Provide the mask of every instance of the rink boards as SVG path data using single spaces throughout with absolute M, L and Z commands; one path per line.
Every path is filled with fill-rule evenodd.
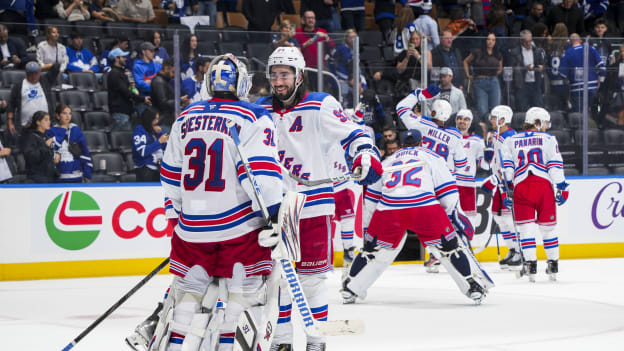
M 0 280 L 16 280 L 145 274 L 153 269 L 168 255 L 170 234 L 164 214 L 162 189 L 155 183 L 142 185 L 134 184 L 81 184 L 73 186 L 61 185 L 0 185 Z M 570 198 L 564 206 L 558 208 L 558 232 L 562 258 L 591 258 L 624 257 L 624 177 L 570 177 Z M 477 243 L 490 234 L 490 196 L 478 193 Z M 481 261 L 497 260 L 495 238 L 478 257 Z M 334 240 L 336 264 L 342 262 L 342 248 L 338 235 Z M 543 250 L 539 244 L 538 257 L 544 259 Z

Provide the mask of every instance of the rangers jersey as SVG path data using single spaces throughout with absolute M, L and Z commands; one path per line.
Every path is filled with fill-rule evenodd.
M 467 164 L 463 169 L 455 174 L 458 186 L 474 187 L 474 184 L 477 167 L 480 166 L 483 158 L 484 142 L 482 138 L 475 134 L 463 136 L 461 142 L 462 147 L 467 157 Z
M 274 127 L 271 117 L 265 109 L 247 102 L 213 99 L 192 104 L 182 112 L 172 126 L 171 133 L 161 166 L 161 180 L 165 193 L 165 208 L 167 218 L 179 218 L 175 231 L 183 240 L 191 242 L 217 242 L 236 238 L 265 225 L 254 193 L 226 123 L 228 119 L 234 121 L 240 137 L 241 146 L 246 154 L 265 205 L 273 210 L 281 201 L 283 188 L 281 170 L 278 161 Z
M 307 93 L 302 100 L 292 107 L 287 109 L 282 109 L 272 103 L 272 97 L 260 98 L 256 103 L 264 107 L 271 112 L 275 125 L 278 150 L 278 159 L 284 168 L 297 177 L 308 180 L 318 180 L 332 177 L 334 175 L 329 166 L 328 154 L 335 145 L 340 145 L 344 157 L 354 157 L 358 149 L 373 147 L 374 142 L 361 128 L 345 115 L 339 102 L 329 94 L 323 93 Z M 331 183 L 310 187 L 286 181 L 288 189 L 306 194 L 307 198 L 300 218 L 308 218 L 334 214 L 334 208 L 333 187 Z
M 485 162 L 482 163 L 483 168 L 492 172 L 492 176 L 486 179 L 485 183 L 491 185 L 487 187 L 492 189 L 499 184 L 502 184 L 503 178 L 502 171 L 505 170 L 505 176 L 507 180 L 513 180 L 513 166 L 512 162 L 502 163 L 504 159 L 508 161 L 507 150 L 504 146 L 505 139 L 517 133 L 513 129 L 509 128 L 508 130 L 500 134 L 496 133 L 497 132 L 492 133 L 492 147 L 494 151 L 493 159 L 489 163 Z M 499 149 L 503 158 L 502 161 L 499 156 Z
M 456 207 L 459 200 L 459 196 L 455 179 L 448 169 L 443 158 L 426 148 L 420 147 L 408 147 L 400 150 L 384 160 L 382 164 L 385 168 L 423 160 L 425 165 L 420 165 L 413 168 L 408 168 L 391 173 L 385 173 L 379 181 L 367 187 L 365 193 L 365 214 L 364 223 L 366 228 L 375 210 L 381 211 L 432 205 L 440 203 L 447 213 L 451 214 Z
M 445 159 L 450 171 L 454 174 L 457 172 L 463 172 L 467 162 L 467 158 L 461 144 L 462 135 L 459 130 L 453 127 L 442 128 L 435 122 L 425 116 L 419 116 L 413 113 L 412 109 L 419 100 L 418 96 L 412 93 L 399 102 L 396 108 L 397 113 L 401 120 L 408 129 L 417 129 L 423 134 L 422 146 L 431 150 Z
M 558 144 L 555 137 L 547 133 L 541 132 L 526 131 L 521 133 L 516 134 L 506 139 L 504 145 L 507 150 L 507 159 L 503 161 L 505 164 L 509 163 L 513 165 L 514 173 L 513 183 L 516 185 L 521 182 L 530 174 L 547 179 L 555 184 L 565 181 L 562 158 L 558 148 Z

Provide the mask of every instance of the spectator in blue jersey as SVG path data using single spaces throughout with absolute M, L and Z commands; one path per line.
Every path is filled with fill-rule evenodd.
M 149 107 L 143 113 L 140 118 L 140 123 L 135 128 L 133 134 L 133 147 L 132 156 L 135 166 L 136 182 L 156 182 L 160 180 L 160 164 L 166 144 L 169 138 L 169 134 L 164 133 L 158 124 L 159 120 L 159 113 L 153 108 Z
M 299 47 L 299 43 L 294 37 L 295 33 L 294 26 L 286 18 L 279 24 L 279 34 L 273 35 L 272 46 L 273 50 L 279 47 Z
M 561 63 L 561 59 L 567 47 L 567 41 L 568 35 L 567 28 L 564 23 L 558 23 L 554 28 L 548 45 L 547 52 L 548 60 L 546 70 L 550 83 L 550 94 L 547 94 L 550 108 L 554 110 L 568 110 L 569 94 L 569 85 L 566 77 L 560 73 Z
M 578 7 L 583 11 L 584 19 L 584 23 L 585 29 L 589 31 L 591 29 L 595 26 L 595 21 L 605 15 L 605 13 L 609 5 L 609 0 L 578 0 Z
M 341 24 L 343 30 L 354 29 L 358 32 L 364 31 L 365 23 L 365 9 L 364 0 L 340 0 Z
M 46 137 L 54 137 L 54 151 L 60 155 L 60 160 L 56 165 L 58 172 L 58 181 L 75 183 L 86 182 L 90 182 L 93 167 L 90 153 L 87 146 L 86 140 L 79 126 L 71 122 L 72 116 L 72 112 L 70 107 L 64 104 L 59 104 L 56 108 L 56 124 L 46 132 Z
M 109 60 L 109 54 L 114 50 L 118 48 L 123 51 L 128 51 L 129 43 L 127 38 L 116 38 L 108 47 L 103 50 L 99 60 L 99 63 L 102 73 L 111 72 L 112 60 Z M 132 67 L 132 59 L 128 56 L 126 59 L 125 67 L 130 68 Z
M 200 57 L 196 62 L 197 66 L 197 71 L 195 76 L 187 78 L 182 81 L 181 87 L 182 95 L 187 97 L 190 103 L 197 102 L 203 100 L 201 93 L 200 93 L 204 84 L 204 77 L 208 69 L 210 62 L 209 60 Z
M 181 80 L 194 76 L 196 72 L 196 67 L 195 62 L 199 55 L 197 50 L 198 40 L 196 35 L 192 35 L 183 40 L 182 48 L 181 49 L 182 53 L 181 58 Z
M 393 43 L 395 56 L 397 55 L 406 49 L 410 40 L 411 34 L 415 32 L 416 29 L 413 23 L 415 18 L 413 12 L 410 8 L 406 6 L 401 9 L 395 19 L 394 24 L 394 29 L 391 35 L 391 39 Z
M 170 57 L 166 49 L 162 45 L 161 47 L 162 41 L 162 36 L 160 32 L 154 31 L 148 41 L 151 41 L 155 47 L 154 62 L 158 63 L 162 65 L 162 62 L 169 59 Z M 127 65 L 130 67 L 132 65 Z
M 6 24 L 11 32 L 15 33 L 24 34 L 35 36 L 37 35 L 37 30 L 34 12 L 34 0 L 12 0 L 10 1 L 0 1 L 0 23 Z M 28 23 L 27 29 L 22 23 Z M 53 0 L 48 0 L 46 1 L 38 1 L 41 2 L 50 2 Z
M 9 33 L 8 28 L 4 25 L 0 23 L 0 69 L 5 70 L 20 69 L 25 65 L 27 58 L 26 50 L 22 42 L 16 39 L 9 37 Z
M 331 53 L 331 59 L 329 66 L 330 71 L 337 77 L 341 88 L 341 92 L 343 96 L 343 99 L 350 94 L 351 88 L 349 84 L 349 74 L 352 69 L 353 63 L 353 50 L 354 38 L 358 35 L 354 29 L 348 29 L 344 31 L 345 37 L 344 43 L 337 46 Z
M 71 35 L 71 44 L 66 48 L 69 61 L 67 67 L 67 72 L 86 72 L 99 73 L 100 69 L 98 61 L 95 57 L 87 48 L 83 48 L 83 35 L 75 31 Z
M 154 62 L 155 51 L 156 47 L 151 43 L 146 41 L 140 45 L 141 57 L 140 59 L 135 60 L 132 71 L 136 86 L 142 96 L 150 96 L 150 87 L 152 79 L 155 78 L 158 73 L 161 69 L 161 64 Z
M 185 0 L 161 0 L 161 7 L 166 10 L 168 18 L 168 23 L 173 24 L 180 24 L 180 18 L 184 16 L 185 10 Z
M 570 99 L 572 106 L 572 110 L 576 112 L 581 112 L 583 107 L 584 65 L 584 47 L 582 39 L 577 33 L 573 33 L 569 38 L 570 46 L 565 52 L 561 60 L 560 72 L 565 77 L 567 77 L 570 83 Z M 589 46 L 588 68 L 586 71 L 588 77 L 587 81 L 588 91 L 588 103 L 590 115 L 597 119 L 596 110 L 596 103 L 597 91 L 601 82 L 606 78 L 606 69 L 605 64 L 598 53 L 593 47 Z M 599 120 L 595 122 L 602 123 Z

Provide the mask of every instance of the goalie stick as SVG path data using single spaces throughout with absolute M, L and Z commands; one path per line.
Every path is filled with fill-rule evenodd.
M 98 318 L 90 325 L 79 335 L 74 339 L 66 346 L 61 351 L 67 351 L 71 349 L 82 339 L 89 333 L 106 318 L 111 314 L 129 298 L 138 290 L 144 285 L 155 275 L 163 269 L 169 262 L 170 258 L 168 257 L 162 262 L 152 271 L 146 276 L 121 298 L 112 306 Z
M 314 186 L 339 182 L 350 180 L 360 180 L 360 175 L 356 169 L 356 174 L 350 174 L 339 176 L 316 180 L 312 180 L 304 179 L 293 174 L 283 167 L 281 168 L 288 173 L 289 177 L 301 184 L 307 186 Z M 424 165 L 426 163 L 421 160 L 419 161 L 413 162 L 400 165 L 387 167 L 383 169 L 383 173 L 392 173 L 397 171 Z
M 336 321 L 336 323 L 319 322 L 314 319 L 307 300 L 304 295 L 293 265 L 289 257 L 285 258 L 281 255 L 297 258 L 300 254 L 297 249 L 299 245 L 291 245 L 283 229 L 280 242 L 278 240 L 278 247 L 274 249 L 278 257 L 274 259 L 279 263 L 282 278 L 288 283 L 289 293 L 295 302 L 303 320 L 306 334 L 314 336 L 321 336 L 324 330 L 327 335 L 334 335 L 350 334 L 357 334 L 363 332 L 363 323 L 351 321 Z M 274 330 L 267 334 L 259 340 L 257 331 L 269 331 L 270 322 L 276 325 L 277 315 L 273 321 L 267 321 L 265 328 L 255 328 L 249 324 L 254 323 L 253 319 L 250 314 L 244 313 L 243 318 L 245 318 L 242 327 L 239 322 L 235 339 L 235 350 L 255 350 L 259 342 L 270 345 Z M 260 207 L 267 225 L 271 226 L 270 216 L 261 195 L 247 158 L 242 149 L 240 139 L 233 120 L 229 119 L 225 122 L 229 129 L 248 178 L 252 185 L 255 197 Z M 332 329 L 333 324 L 338 324 L 339 328 Z M 290 222 L 291 227 L 299 224 Z M 326 323 L 324 327 L 320 327 L 320 323 Z M 301 202 L 299 210 L 304 207 Z M 278 301 L 268 301 L 272 303 Z

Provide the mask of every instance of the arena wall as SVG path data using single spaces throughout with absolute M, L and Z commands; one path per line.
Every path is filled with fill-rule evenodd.
M 0 185 L 0 280 L 17 280 L 147 274 L 168 256 L 170 233 L 162 208 L 163 191 L 157 184 L 126 184 L 30 185 Z M 558 208 L 558 232 L 562 259 L 624 257 L 624 176 L 606 176 L 602 177 L 570 177 L 570 198 L 564 206 Z M 478 200 L 479 208 L 477 242 L 481 242 L 492 232 L 488 224 L 490 197 L 479 192 Z M 492 239 L 489 246 L 477 257 L 483 261 L 497 261 L 496 241 Z M 335 265 L 342 265 L 342 251 L 338 235 L 335 240 Z M 544 251 L 539 245 L 538 258 L 545 259 Z M 507 252 L 501 247 L 501 256 Z

